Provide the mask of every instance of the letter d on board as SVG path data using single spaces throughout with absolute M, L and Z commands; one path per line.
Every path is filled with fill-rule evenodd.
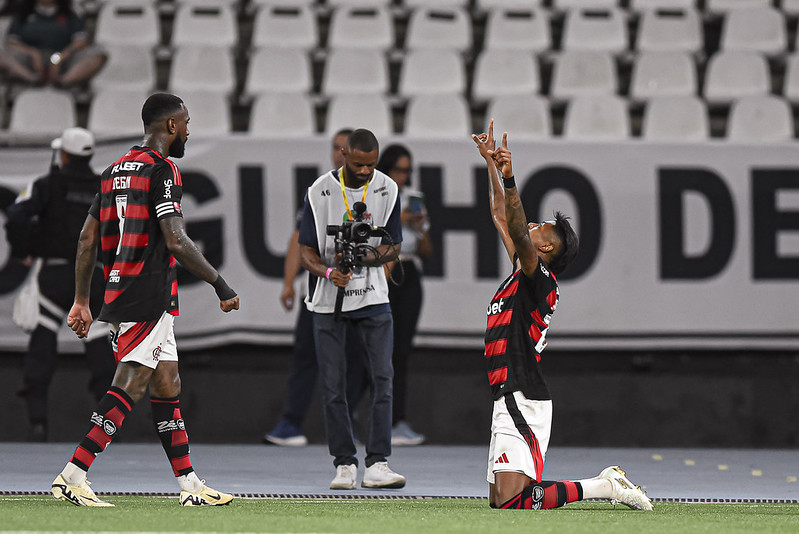
M 729 190 L 721 178 L 713 172 L 701 169 L 672 169 L 660 169 L 659 177 L 660 255 L 660 275 L 662 279 L 703 279 L 717 275 L 725 268 L 732 254 L 735 240 L 735 215 L 732 197 Z M 685 252 L 685 233 L 691 229 L 686 227 L 684 196 L 685 192 L 694 192 L 703 196 L 710 207 L 710 243 L 706 251 L 698 255 L 688 256 Z

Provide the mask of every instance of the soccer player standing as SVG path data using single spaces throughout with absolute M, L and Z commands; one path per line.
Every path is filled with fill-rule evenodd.
M 180 504 L 186 506 L 228 504 L 233 496 L 209 488 L 197 476 L 190 461 L 188 438 L 179 405 L 180 381 L 173 322 L 178 310 L 176 262 L 215 288 L 223 312 L 239 309 L 239 298 L 202 254 L 186 233 L 181 207 L 182 181 L 179 169 L 167 157 L 182 158 L 189 133 L 189 113 L 182 100 L 175 95 L 159 93 L 148 97 L 142 109 L 145 136 L 142 146 L 135 146 L 107 169 L 101 177 L 101 188 L 84 223 L 77 251 L 75 300 L 66 322 L 81 339 L 86 336 L 93 320 L 89 307 L 89 289 L 99 244 L 106 282 L 103 306 L 98 318 L 111 324 L 112 343 L 117 367 L 112 385 L 91 416 L 92 427 L 78 445 L 71 459 L 52 484 L 52 492 L 56 498 L 81 506 L 114 506 L 97 498 L 86 479 L 87 472 L 97 455 L 102 452 L 117 434 L 126 416 L 149 388 L 154 424 L 181 489 Z
M 618 466 L 607 467 L 597 477 L 575 481 L 542 481 L 542 473 L 551 430 L 552 400 L 542 373 L 540 362 L 552 316 L 558 304 L 559 294 L 556 276 L 562 272 L 578 254 L 579 241 L 566 217 L 556 211 L 555 220 L 528 224 L 514 178 L 511 154 L 507 145 L 507 131 L 503 136 L 502 147 L 495 149 L 492 120 L 487 134 L 471 136 L 487 163 L 489 178 L 489 197 L 492 218 L 513 265 L 513 273 L 503 281 L 488 306 L 484 353 L 488 366 L 488 377 L 494 401 L 487 473 L 490 505 L 495 508 L 538 509 L 556 508 L 581 499 L 609 499 L 636 509 L 652 510 L 651 502 L 641 490 L 632 484 Z

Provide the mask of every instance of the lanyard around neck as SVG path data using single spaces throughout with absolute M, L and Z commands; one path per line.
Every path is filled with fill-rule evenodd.
M 347 196 L 345 188 L 344 175 L 344 167 L 343 165 L 339 171 L 339 181 L 341 189 L 342 194 L 346 208 L 348 216 L 350 221 L 353 221 L 354 219 L 352 215 Z M 361 202 L 365 202 L 365 200 L 367 193 L 368 187 L 371 181 L 371 179 L 366 182 L 364 186 Z

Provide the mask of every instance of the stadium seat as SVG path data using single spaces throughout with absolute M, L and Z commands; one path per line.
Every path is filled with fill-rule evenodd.
M 376 7 L 387 8 L 391 6 L 393 0 L 327 0 L 326 4 L 334 8 L 355 6 L 358 7 Z
M 713 14 L 725 13 L 732 10 L 740 9 L 759 8 L 771 6 L 772 2 L 771 0 L 706 0 L 705 5 L 706 11 Z
M 393 21 L 390 13 L 387 8 L 373 7 L 352 7 L 346 6 L 335 9 L 331 17 L 328 42 L 328 48 L 356 48 L 378 50 L 386 50 L 393 47 L 395 42 Z
M 445 7 L 464 8 L 468 6 L 469 0 L 435 0 L 435 2 L 431 2 L 431 0 L 400 0 L 400 2 L 404 7 L 414 9 L 429 7 L 432 3 L 435 3 L 436 7 Z
M 543 4 L 543 0 L 476 0 L 476 7 L 479 11 L 506 10 L 528 10 L 541 7 Z
M 781 12 L 772 8 L 752 8 L 750 9 L 737 9 L 728 12 L 725 16 L 721 38 L 721 50 L 755 51 L 770 55 L 782 54 L 787 48 L 787 27 L 786 22 Z
M 786 65 L 783 90 L 782 93 L 788 100 L 794 103 L 799 103 L 799 54 L 792 54 L 786 58 Z
M 639 51 L 681 51 L 698 52 L 704 45 L 704 33 L 702 23 L 698 12 L 690 7 L 682 9 L 658 9 L 644 11 L 640 18 L 635 48 Z
M 753 143 L 791 141 L 794 136 L 793 116 L 790 105 L 782 98 L 770 95 L 742 97 L 733 102 L 731 106 L 727 123 L 727 140 Z
M 699 97 L 692 96 L 660 96 L 649 99 L 644 110 L 642 130 L 642 138 L 649 141 L 668 142 L 684 142 L 703 141 L 709 139 L 709 119 L 706 105 Z
M 745 96 L 768 94 L 771 84 L 768 64 L 765 57 L 755 52 L 731 51 L 721 51 L 712 56 L 708 62 L 706 70 L 704 96 L 707 101 L 714 104 L 726 104 L 735 99 Z
M 639 54 L 633 66 L 630 93 L 631 98 L 637 100 L 646 99 L 656 96 L 692 95 L 697 93 L 697 70 L 693 58 L 688 52 L 672 51 L 668 52 L 643 52 Z
M 406 112 L 404 134 L 410 137 L 418 139 L 466 139 L 472 131 L 469 108 L 464 98 L 460 94 L 440 95 L 423 95 L 415 97 L 410 101 Z
M 619 53 L 627 49 L 628 45 L 627 19 L 621 10 L 610 8 L 606 9 L 586 8 L 579 9 L 572 9 L 567 12 L 564 24 L 562 50 L 569 50 L 605 51 L 615 53 Z
M 306 95 L 296 93 L 286 94 L 264 94 L 257 96 L 254 102 L 250 116 L 249 129 L 250 134 L 260 136 L 274 138 L 303 138 L 313 136 L 316 132 L 313 105 Z
M 348 94 L 334 97 L 330 102 L 328 107 L 326 125 L 326 131 L 329 137 L 342 128 L 348 127 L 369 129 L 379 138 L 391 135 L 393 130 L 390 106 L 385 98 L 381 95 L 358 95 Z
M 564 51 L 555 58 L 550 94 L 555 99 L 567 99 L 577 95 L 590 94 L 616 94 L 618 87 L 618 80 L 615 63 L 610 53 L 598 51 Z
M 781 5 L 781 10 L 787 15 L 795 16 L 799 14 L 799 0 L 782 0 Z
M 449 50 L 415 50 L 406 55 L 400 74 L 399 85 L 399 96 L 412 96 L 421 94 L 440 93 L 460 93 L 466 90 L 465 72 L 462 58 L 456 52 Z
M 251 4 L 259 8 L 265 6 L 295 7 L 310 7 L 317 3 L 317 0 L 250 0 Z
M 387 92 L 389 88 L 388 69 L 384 54 L 379 50 L 333 49 L 328 56 L 324 71 L 322 93 L 329 96 L 334 95 L 352 93 L 365 93 L 382 94 Z
M 213 47 L 187 46 L 177 49 L 173 57 L 169 79 L 169 89 L 175 92 L 198 90 L 225 93 L 231 93 L 235 87 L 234 67 L 231 53 L 227 48 Z
M 472 87 L 472 98 L 478 100 L 486 100 L 496 96 L 516 94 L 533 94 L 538 92 L 540 88 L 540 81 L 538 66 L 533 55 L 526 51 L 508 50 L 497 53 L 493 51 L 485 50 L 478 56 L 474 71 L 474 79 Z
M 229 7 L 211 4 L 195 5 L 181 4 L 176 11 L 172 33 L 172 45 L 178 47 L 185 45 L 232 47 L 238 43 L 238 28 L 233 10 Z
M 287 92 L 306 93 L 312 90 L 311 62 L 306 52 L 300 49 L 272 48 L 259 48 L 253 54 L 250 60 L 244 90 L 245 94 L 252 95 L 270 92 Z
M 542 9 L 501 9 L 497 8 L 490 11 L 487 19 L 484 49 L 499 50 L 523 50 L 539 52 L 546 50 L 552 47 L 551 33 L 548 15 Z
M 180 95 L 189 111 L 190 117 L 189 132 L 194 137 L 224 135 L 232 132 L 232 123 L 230 103 L 226 95 L 214 92 L 196 91 L 185 91 Z
M 71 94 L 67 92 L 46 88 L 44 89 L 24 89 L 15 97 L 10 114 L 9 133 L 15 136 L 58 136 L 66 128 L 76 126 L 77 120 L 74 102 Z
M 630 6 L 633 11 L 643 11 L 657 9 L 693 9 L 696 5 L 696 0 L 631 0 Z
M 155 47 L 161 42 L 160 18 L 154 6 L 139 3 L 135 0 L 125 4 L 119 3 L 107 4 L 102 7 L 97 17 L 94 40 L 97 44 L 118 46 Z
M 564 120 L 564 128 L 563 137 L 569 140 L 592 141 L 627 140 L 630 135 L 630 122 L 626 102 L 620 97 L 613 95 L 582 95 L 575 97 L 568 103 Z
M 505 131 L 512 132 L 513 138 L 521 140 L 536 140 L 550 138 L 552 134 L 552 123 L 547 100 L 539 95 L 527 95 L 511 95 L 494 98 L 488 106 L 486 116 L 486 124 L 490 118 L 494 119 L 495 131 L 500 132 Z
M 557 10 L 565 10 L 589 8 L 592 9 L 607 9 L 614 8 L 619 6 L 619 0 L 553 0 L 553 7 Z
M 405 48 L 409 50 L 420 49 L 448 49 L 462 52 L 468 49 L 473 45 L 471 20 L 466 11 L 458 8 L 437 8 L 419 8 L 412 12 L 409 21 Z
M 319 39 L 316 15 L 308 6 L 275 6 L 267 5 L 258 10 L 253 27 L 252 46 L 256 48 L 260 47 L 283 48 L 297 48 L 305 50 L 309 50 L 316 47 Z
M 112 87 L 100 90 L 93 97 L 88 113 L 87 128 L 95 134 L 98 139 L 143 136 L 144 130 L 141 115 L 142 105 L 151 92 L 139 89 L 133 90 L 120 87 Z M 190 107 L 190 117 L 194 116 Z
M 91 79 L 91 85 L 94 90 L 115 87 L 137 90 L 150 90 L 156 86 L 156 69 L 151 47 L 117 46 L 106 45 L 105 48 L 108 53 L 108 60 L 98 74 Z

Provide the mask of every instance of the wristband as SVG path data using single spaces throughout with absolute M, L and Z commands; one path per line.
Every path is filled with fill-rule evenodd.
M 232 288 L 231 289 L 220 274 L 217 279 L 211 284 L 215 291 L 220 301 L 230 300 L 238 295 Z
M 332 267 L 328 267 L 327 272 L 326 270 L 325 276 L 329 281 L 330 277 L 331 272 L 335 269 Z
M 504 188 L 509 189 L 515 187 L 516 185 L 514 176 L 509 177 L 511 178 L 507 178 L 503 177 L 502 179 L 504 187 Z

